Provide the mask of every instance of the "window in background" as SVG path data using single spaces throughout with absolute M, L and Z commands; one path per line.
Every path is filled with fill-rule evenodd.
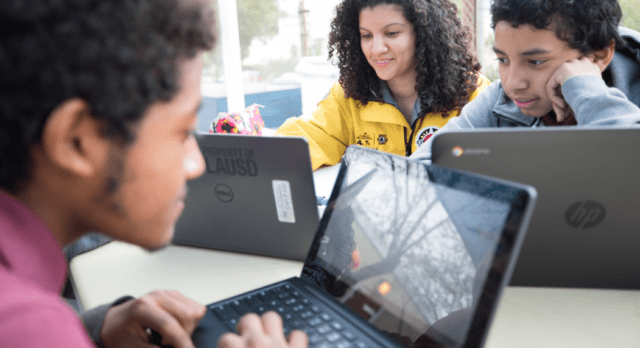
M 621 25 L 640 32 L 640 0 L 620 0 L 619 3 L 622 9 L 623 15 Z
M 451 0 L 458 7 L 458 14 L 461 19 L 463 25 L 467 26 L 472 30 L 473 42 L 473 47 L 482 66 L 481 72 L 491 81 L 498 79 L 497 66 L 492 49 L 493 41 L 493 31 L 490 27 L 490 16 L 489 14 L 490 0 Z
M 241 62 L 241 72 L 234 76 L 229 77 L 225 76 L 222 39 L 224 34 L 219 32 L 220 42 L 214 50 L 206 54 L 202 86 L 204 101 L 199 117 L 198 129 L 206 131 L 219 112 L 240 110 L 228 110 L 226 78 L 241 80 L 245 107 L 254 103 L 262 105 L 261 112 L 266 127 L 275 129 L 288 118 L 312 112 L 316 104 L 328 91 L 330 87 L 338 78 L 338 70 L 327 61 L 327 45 L 330 22 L 333 17 L 335 7 L 340 0 L 328 0 L 321 2 L 309 0 L 235 0 L 238 20 L 239 56 L 234 58 Z M 218 16 L 218 30 L 222 31 L 221 5 L 220 0 L 211 0 Z

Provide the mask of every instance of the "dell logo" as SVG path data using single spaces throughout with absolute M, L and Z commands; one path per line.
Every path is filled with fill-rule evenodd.
M 230 187 L 224 184 L 219 184 L 215 186 L 214 191 L 217 198 L 223 202 L 229 202 L 233 200 L 233 192 Z
M 594 201 L 586 200 L 584 201 L 580 201 L 573 204 L 566 210 L 564 217 L 568 224 L 579 229 L 587 229 L 595 226 L 601 223 L 604 219 L 606 215 L 606 209 L 600 204 Z

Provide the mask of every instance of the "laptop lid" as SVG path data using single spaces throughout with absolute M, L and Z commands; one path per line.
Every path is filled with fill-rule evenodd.
M 333 191 L 303 269 L 302 278 L 311 279 L 341 303 L 381 330 L 403 341 L 408 346 L 425 347 L 437 344 L 448 346 L 478 346 L 485 338 L 502 289 L 507 283 L 535 203 L 536 192 L 531 187 L 408 160 L 402 157 L 353 145 L 347 148 Z
M 176 224 L 173 242 L 177 244 L 253 254 L 304 261 L 318 224 L 319 219 L 307 139 L 295 137 L 252 136 L 208 133 L 195 135 L 205 160 L 206 170 L 202 176 L 187 183 L 189 192 L 183 213 Z
M 529 286 L 599 288 L 640 288 L 640 233 L 636 230 L 640 221 L 637 208 L 640 204 L 640 187 L 639 183 L 640 163 L 637 159 L 640 149 L 640 129 L 602 128 L 547 127 L 536 129 L 482 129 L 470 131 L 440 132 L 433 138 L 432 159 L 436 164 L 511 180 L 534 186 L 539 194 L 537 207 L 511 281 L 511 285 Z

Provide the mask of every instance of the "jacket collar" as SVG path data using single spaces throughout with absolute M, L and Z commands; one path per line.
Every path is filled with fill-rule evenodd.
M 45 224 L 38 215 L 15 198 L 0 192 L 0 273 L 3 267 L 15 277 L 29 281 L 44 291 L 60 294 L 66 280 L 66 261 L 61 247 L 58 242 Z
M 393 97 L 385 81 L 381 80 L 380 79 L 378 91 L 371 87 L 371 91 L 376 98 L 382 97 L 383 101 L 382 106 L 392 106 L 397 112 L 389 112 L 385 111 L 386 107 L 379 110 L 382 112 L 377 112 L 378 108 L 376 108 L 376 112 L 370 112 L 373 110 L 368 110 L 367 112 L 363 112 L 361 118 L 366 121 L 392 123 L 402 125 L 406 127 L 410 127 L 403 115 L 399 110 L 397 102 Z M 417 99 L 412 110 L 412 124 L 415 123 L 422 110 L 421 106 L 420 99 Z M 433 96 L 429 96 L 427 103 L 430 105 Z M 373 101 L 369 103 L 380 103 Z

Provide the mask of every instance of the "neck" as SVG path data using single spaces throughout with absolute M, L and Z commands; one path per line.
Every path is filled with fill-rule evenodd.
M 416 100 L 418 96 L 418 93 L 416 89 L 415 76 L 410 78 L 397 79 L 386 81 L 388 87 L 392 95 L 396 100 L 403 99 L 405 100 L 410 99 Z
M 57 241 L 63 247 L 69 244 L 77 238 L 75 229 L 67 223 L 69 219 L 65 218 L 67 215 L 63 202 L 55 197 L 46 198 L 41 194 L 37 194 L 35 190 L 28 188 L 14 197 L 20 201 L 37 215 L 43 221 Z
M 45 224 L 62 247 L 66 246 L 90 229 L 85 228 L 81 223 L 85 217 L 76 208 L 83 205 L 76 202 L 73 196 L 82 195 L 81 191 L 86 191 L 91 189 L 79 185 L 58 169 L 40 161 L 34 161 L 31 178 L 22 190 L 13 196 L 34 212 Z

